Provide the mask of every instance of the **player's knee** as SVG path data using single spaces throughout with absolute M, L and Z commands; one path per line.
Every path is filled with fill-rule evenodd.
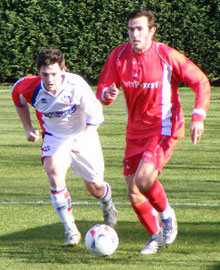
M 46 167 L 45 170 L 47 174 L 48 178 L 48 180 L 51 186 L 55 188 L 57 188 L 61 186 L 65 186 L 66 185 L 65 182 L 65 178 L 66 174 L 61 171 L 60 171 L 53 167 Z
M 144 177 L 142 176 L 137 175 L 135 178 L 135 181 L 138 188 L 141 192 L 144 192 L 148 190 L 152 187 L 154 180 L 154 178 L 150 175 L 145 175 Z
M 57 174 L 57 172 L 53 170 L 49 170 L 51 171 L 47 171 L 48 180 L 49 182 L 51 187 L 55 188 L 59 188 L 65 186 L 66 186 L 65 176 L 64 176 L 61 174 Z
M 135 182 L 140 191 L 143 192 L 148 191 L 152 186 L 158 174 L 156 169 L 155 171 L 155 169 L 151 167 L 153 166 L 149 166 L 144 170 L 139 170 L 135 175 Z

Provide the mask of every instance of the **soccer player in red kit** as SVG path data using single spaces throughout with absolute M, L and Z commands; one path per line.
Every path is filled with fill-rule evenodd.
M 200 140 L 204 130 L 203 120 L 206 116 L 210 100 L 210 83 L 206 76 L 195 64 L 179 52 L 163 43 L 155 42 L 154 37 L 156 31 L 155 18 L 152 12 L 144 10 L 135 10 L 128 15 L 127 26 L 130 41 L 115 48 L 110 55 L 104 67 L 99 79 L 96 96 L 105 105 L 111 104 L 116 98 L 119 93 L 119 87 L 123 89 L 127 110 L 128 118 L 126 136 L 126 147 L 123 161 L 124 171 L 128 189 L 128 194 L 132 207 L 141 223 L 152 236 L 140 252 L 142 254 L 154 254 L 161 248 L 173 243 L 177 235 L 177 224 L 174 209 L 169 205 L 165 190 L 158 179 L 159 174 L 170 158 L 177 143 L 178 138 L 184 136 L 184 118 L 178 92 L 178 83 L 183 82 L 195 92 L 195 105 L 193 110 L 190 131 L 192 141 L 194 145 Z

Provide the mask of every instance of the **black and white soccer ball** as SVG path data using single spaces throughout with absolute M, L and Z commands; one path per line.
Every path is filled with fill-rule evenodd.
M 113 254 L 116 250 L 118 246 L 119 242 L 119 239 L 117 234 L 115 230 L 111 227 L 107 225 L 103 224 L 99 224 L 95 225 L 89 229 L 85 236 L 85 244 L 87 251 L 95 255 L 102 256 L 109 256 Z

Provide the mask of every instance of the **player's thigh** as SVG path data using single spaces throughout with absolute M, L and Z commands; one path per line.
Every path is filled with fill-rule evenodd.
M 48 176 L 48 180 L 49 180 L 51 186 L 54 187 L 65 186 L 65 180 L 68 168 L 69 168 L 70 163 L 70 159 L 66 158 L 65 157 L 65 156 L 58 155 L 54 155 L 52 156 L 48 156 L 44 157 L 44 168 Z
M 42 150 L 42 159 L 44 166 L 44 168 L 47 174 L 50 181 L 57 182 L 62 182 L 65 180 L 67 169 L 69 168 L 71 160 L 70 157 L 69 141 L 61 139 L 59 139 L 53 136 L 49 135 L 45 135 L 43 139 Z

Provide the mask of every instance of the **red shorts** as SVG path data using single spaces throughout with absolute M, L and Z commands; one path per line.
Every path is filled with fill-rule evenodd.
M 153 136 L 148 138 L 140 139 L 127 139 L 126 142 L 125 154 L 123 159 L 124 175 L 131 175 L 135 173 L 139 164 L 141 160 L 149 162 L 154 164 L 159 173 L 160 173 L 163 168 L 169 160 L 177 144 L 177 138 L 170 136 Z

